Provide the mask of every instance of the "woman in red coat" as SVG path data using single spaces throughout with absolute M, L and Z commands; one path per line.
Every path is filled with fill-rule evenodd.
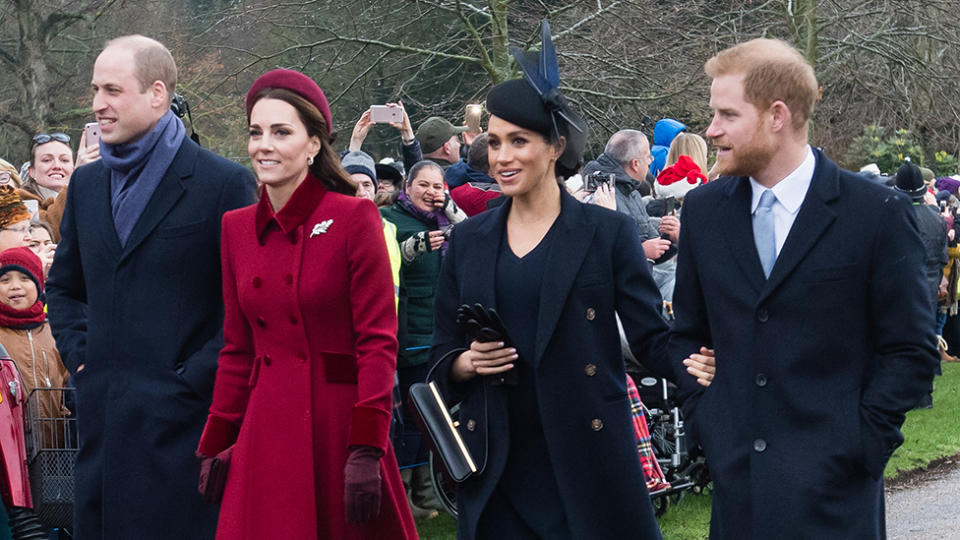
M 247 94 L 246 107 L 250 125 L 248 149 L 256 174 L 264 189 L 258 204 L 228 213 L 223 217 L 222 256 L 225 312 L 224 337 L 211 409 L 197 453 L 212 457 L 234 444 L 218 525 L 217 539 L 401 539 L 417 537 L 388 435 L 397 346 L 393 286 L 379 213 L 370 201 L 354 197 L 355 188 L 330 147 L 330 112 L 324 94 L 311 79 L 295 71 L 275 70 L 261 76 Z

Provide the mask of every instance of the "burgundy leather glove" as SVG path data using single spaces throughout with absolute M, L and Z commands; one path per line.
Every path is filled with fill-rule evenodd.
M 382 451 L 376 448 L 368 446 L 351 447 L 344 471 L 345 483 L 345 490 L 344 497 L 347 523 L 365 523 L 375 519 L 379 516 L 381 493 L 380 458 L 384 455 Z

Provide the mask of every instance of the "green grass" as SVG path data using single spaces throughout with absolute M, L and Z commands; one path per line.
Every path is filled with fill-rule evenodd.
M 902 430 L 904 437 L 904 444 L 895 451 L 885 470 L 885 478 L 892 478 L 902 471 L 907 471 L 925 467 L 934 459 L 960 454 L 960 374 L 960 364 L 954 363 L 942 363 L 943 375 L 934 380 L 933 408 L 910 411 Z
M 893 455 L 885 470 L 885 478 L 891 478 L 902 472 L 924 467 L 936 459 L 960 454 L 960 364 L 943 364 L 943 375 L 936 378 L 934 385 L 934 409 L 910 411 L 903 427 L 905 442 Z M 671 505 L 665 515 L 659 519 L 664 540 L 703 540 L 707 538 L 710 514 L 710 495 L 687 494 L 680 502 Z M 456 540 L 456 523 L 449 515 L 442 513 L 440 517 L 424 522 L 418 522 L 417 526 L 422 540 Z

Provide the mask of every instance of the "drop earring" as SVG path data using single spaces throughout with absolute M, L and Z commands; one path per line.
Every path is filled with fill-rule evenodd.
M 314 159 L 313 156 L 308 156 L 307 162 L 309 167 L 311 165 L 314 163 Z

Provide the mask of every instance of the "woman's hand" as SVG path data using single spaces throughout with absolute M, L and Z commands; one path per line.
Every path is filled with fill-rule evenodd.
M 349 144 L 349 151 L 357 151 L 361 149 L 362 144 L 367 136 L 372 124 L 370 111 L 368 108 L 361 116 L 355 125 L 353 130 Z
M 716 368 L 715 365 L 715 350 L 704 347 L 700 347 L 700 354 L 692 354 L 686 359 L 682 361 L 685 366 L 688 373 L 696 377 L 698 383 L 705 387 L 709 387 L 715 375 Z
M 100 159 L 100 149 L 99 144 L 90 146 L 87 146 L 86 141 L 86 130 L 84 130 L 81 135 L 77 152 L 77 157 L 75 163 L 75 167 L 79 167 L 86 164 L 93 162 Z
M 519 358 L 516 349 L 505 347 L 503 342 L 485 342 L 473 341 L 470 348 L 455 359 L 451 371 L 453 379 L 458 382 L 463 382 L 469 380 L 478 375 L 490 375 L 502 373 L 514 368 L 514 362 Z
M 385 105 L 392 107 L 398 107 L 402 109 L 403 113 L 403 118 L 401 123 L 393 122 L 389 123 L 390 126 L 400 131 L 401 137 L 403 144 L 412 144 L 414 140 L 415 136 L 410 120 L 401 101 L 396 102 L 398 103 L 388 103 Z
M 56 244 L 49 244 L 41 246 L 37 254 L 42 263 L 44 276 L 45 280 L 49 275 L 49 271 L 52 266 L 55 254 Z
M 430 251 L 434 251 L 439 250 L 442 246 L 445 240 L 445 238 L 442 230 L 435 230 L 429 232 Z

